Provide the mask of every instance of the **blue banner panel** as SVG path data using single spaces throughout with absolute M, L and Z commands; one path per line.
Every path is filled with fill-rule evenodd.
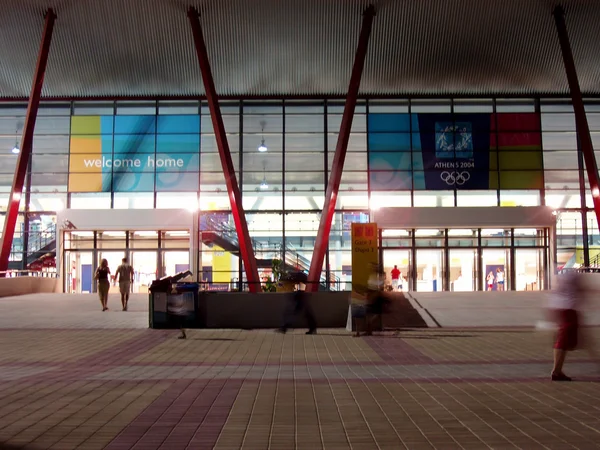
M 368 115 L 368 127 L 369 133 L 375 133 L 404 132 L 410 132 L 410 115 L 405 113 L 372 113 Z
M 425 133 L 421 132 L 420 141 L 423 165 L 425 172 L 425 185 L 428 190 L 465 189 L 482 190 L 489 189 L 490 114 L 464 114 L 460 116 L 461 122 L 453 121 L 452 114 L 418 114 L 419 130 L 435 130 L 435 133 Z
M 158 134 L 156 142 L 157 152 L 160 153 L 174 152 L 185 153 L 199 153 L 200 149 L 200 134 Z
M 200 115 L 158 115 L 157 132 L 159 134 L 200 134 Z
M 113 173 L 113 190 L 116 192 L 152 192 L 154 189 L 154 174 L 150 172 L 151 173 Z
M 199 171 L 199 154 L 181 153 L 157 153 L 155 157 L 153 154 L 151 159 L 149 156 L 149 164 L 153 166 L 157 173 L 164 172 L 195 172 Z
M 156 131 L 156 116 L 150 115 L 117 115 L 114 119 L 114 134 L 154 134 Z
M 150 134 L 142 135 L 127 134 L 125 135 L 114 135 L 114 154 L 121 154 L 134 155 L 137 154 L 150 154 L 155 152 L 155 135 Z
M 197 191 L 199 188 L 199 172 L 168 172 L 166 173 L 156 173 L 156 191 Z

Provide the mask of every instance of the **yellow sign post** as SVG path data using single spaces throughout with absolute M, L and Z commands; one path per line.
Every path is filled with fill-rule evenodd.
M 351 302 L 355 304 L 365 303 L 369 278 L 373 271 L 373 267 L 379 263 L 378 240 L 378 229 L 376 223 L 351 223 L 352 250 L 352 285 Z M 350 304 L 348 312 L 347 331 L 353 331 L 352 314 L 352 307 Z
M 378 229 L 376 223 L 352 223 L 351 227 L 352 245 L 352 279 L 353 291 L 360 293 L 365 293 L 369 278 L 373 270 L 373 266 L 379 264 L 378 241 Z

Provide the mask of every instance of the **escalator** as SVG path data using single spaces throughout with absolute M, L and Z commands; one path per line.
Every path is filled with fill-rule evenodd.
M 38 266 L 42 266 L 45 260 L 56 258 L 56 225 L 52 225 L 41 231 L 30 231 L 27 248 L 26 261 L 24 265 L 22 260 L 17 260 L 9 261 L 9 270 L 21 270 L 25 269 L 36 270 Z M 13 239 L 12 250 L 11 254 L 22 254 L 22 238 Z
M 277 259 L 282 261 L 286 271 L 291 272 L 302 272 L 308 274 L 310 266 L 310 260 L 300 254 L 290 245 L 286 245 L 285 249 L 281 245 L 269 246 L 264 244 L 254 239 L 250 239 L 255 253 L 258 268 L 267 269 L 272 267 L 273 260 Z M 224 223 L 224 221 L 218 221 L 209 216 L 206 216 L 202 225 L 203 229 L 201 233 L 203 243 L 210 247 L 217 246 L 230 253 L 239 254 L 239 242 L 236 231 Z M 320 290 L 332 290 L 332 286 L 339 286 L 339 278 L 332 276 L 329 283 L 325 276 L 321 276 L 320 285 Z

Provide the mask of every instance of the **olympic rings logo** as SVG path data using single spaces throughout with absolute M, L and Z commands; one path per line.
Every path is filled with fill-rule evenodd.
M 470 178 L 470 173 L 465 171 L 461 172 L 451 171 L 443 171 L 440 176 L 441 180 L 445 182 L 448 186 L 457 185 L 464 185 Z

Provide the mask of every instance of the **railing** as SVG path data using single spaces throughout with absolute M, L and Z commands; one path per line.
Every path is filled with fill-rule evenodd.
M 28 242 L 28 254 L 34 253 L 45 247 L 50 244 L 54 241 L 56 241 L 56 227 L 53 223 L 44 230 L 33 232 L 33 237 L 30 231 Z
M 28 235 L 27 256 L 27 263 L 30 263 L 31 257 L 36 255 L 38 252 L 56 241 L 56 228 L 55 224 L 52 224 L 43 230 L 29 231 Z M 11 260 L 20 262 L 23 251 L 23 239 L 22 235 L 13 240 L 11 251 L 11 255 L 15 255 Z
M 0 277 L 11 278 L 27 276 L 33 277 L 54 278 L 58 278 L 58 273 L 55 271 L 45 271 L 23 270 L 10 270 L 6 271 L 0 271 Z

